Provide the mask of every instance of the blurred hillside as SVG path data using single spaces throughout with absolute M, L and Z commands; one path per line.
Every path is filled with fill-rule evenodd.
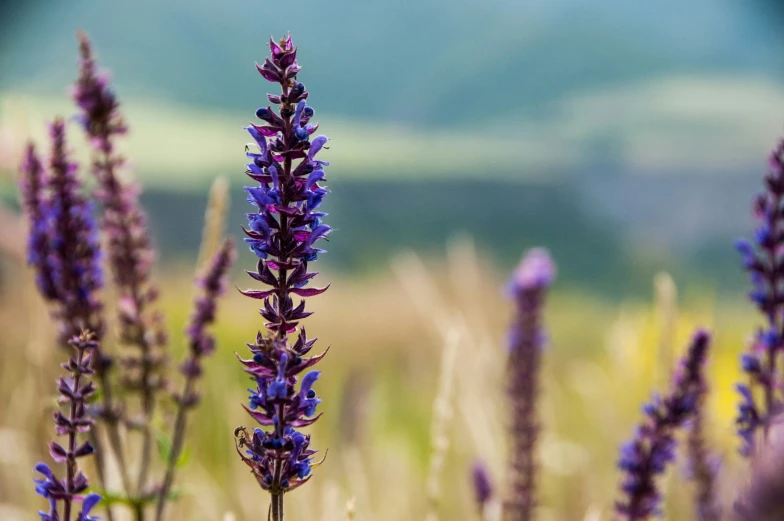
M 435 250 L 454 233 L 470 232 L 506 269 L 526 244 L 543 243 L 554 248 L 568 278 L 611 293 L 643 288 L 659 267 L 712 286 L 736 288 L 743 282 L 730 241 L 749 228 L 748 205 L 762 175 L 766 154 L 781 132 L 784 119 L 784 41 L 777 32 L 775 6 L 726 0 L 665 1 L 650 5 L 609 0 L 587 4 L 575 0 L 478 2 L 431 0 L 413 2 L 351 1 L 287 4 L 283 14 L 272 5 L 248 1 L 94 2 L 75 0 L 64 5 L 31 1 L 3 11 L 0 55 L 0 171 L 14 168 L 24 136 L 43 137 L 43 121 L 55 113 L 70 114 L 65 87 L 75 78 L 75 30 L 88 30 L 113 78 L 132 127 L 127 152 L 150 194 L 148 202 L 164 254 L 190 255 L 198 231 L 183 233 L 201 210 L 197 202 L 212 177 L 227 173 L 234 181 L 235 210 L 240 213 L 242 148 L 247 138 L 240 129 L 263 99 L 267 86 L 251 65 L 264 57 L 267 36 L 291 30 L 301 49 L 302 79 L 309 87 L 324 132 L 333 138 L 329 155 L 334 196 L 330 210 L 341 227 L 334 267 L 367 270 L 402 247 Z
M 330 2 L 285 4 L 285 13 L 275 4 L 247 0 L 171 2 L 140 0 L 134 3 L 75 0 L 67 3 L 27 2 L 7 15 L 0 41 L 0 89 L 57 92 L 73 78 L 73 30 L 78 27 L 87 29 L 99 46 L 104 62 L 111 65 L 124 96 L 151 97 L 222 108 L 247 110 L 260 102 L 260 87 L 251 64 L 263 58 L 267 37 L 291 30 L 301 48 L 305 76 L 319 109 L 363 120 L 441 127 L 461 124 L 467 130 L 477 123 L 500 123 L 551 117 L 565 98 L 616 85 L 640 83 L 667 77 L 710 74 L 758 76 L 779 81 L 782 44 L 771 21 L 767 25 L 758 4 L 722 0 L 664 1 L 649 5 L 609 0 L 589 4 L 575 0 L 526 1 L 490 0 L 483 2 L 432 0 L 401 2 L 336 0 Z

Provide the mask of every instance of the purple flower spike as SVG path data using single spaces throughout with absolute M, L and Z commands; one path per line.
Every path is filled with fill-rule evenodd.
M 170 451 L 163 483 L 159 488 L 156 506 L 156 520 L 162 520 L 169 491 L 174 481 L 177 464 L 184 446 L 187 412 L 198 404 L 200 397 L 195 387 L 198 379 L 202 373 L 201 360 L 214 351 L 216 341 L 214 335 L 207 329 L 215 322 L 218 298 L 224 293 L 229 270 L 233 264 L 235 256 L 233 240 L 227 239 L 215 255 L 203 276 L 198 279 L 197 284 L 201 291 L 196 301 L 186 333 L 190 354 L 179 368 L 184 377 L 184 385 L 182 390 L 174 396 L 177 406 L 173 432 L 172 447 Z
M 77 521 L 97 521 L 101 518 L 97 516 L 91 516 L 89 515 L 91 511 L 97 504 L 101 500 L 101 496 L 97 494 L 90 494 L 84 499 L 82 509 L 78 516 Z
M 88 328 L 99 336 L 103 333 L 102 306 L 97 294 L 103 283 L 97 232 L 90 203 L 83 195 L 81 183 L 77 175 L 78 166 L 69 159 L 65 136 L 65 121 L 57 118 L 49 127 L 51 153 L 47 167 L 43 166 L 32 144 L 27 147 L 20 183 L 25 213 L 30 223 L 30 234 L 28 238 L 28 263 L 35 269 L 37 286 L 41 294 L 52 306 L 52 313 L 58 324 L 62 344 L 66 345 L 69 339 Z
M 118 173 L 124 166 L 126 160 L 116 151 L 115 140 L 128 131 L 116 97 L 109 87 L 107 74 L 97 68 L 90 43 L 85 34 L 80 34 L 80 73 L 73 90 L 73 98 L 80 110 L 78 117 L 92 146 L 92 171 L 98 186 L 95 196 L 102 206 L 101 227 L 106 237 L 106 255 L 117 291 L 120 341 L 132 351 L 121 358 L 122 378 L 118 380 L 127 393 L 138 394 L 142 406 L 140 426 L 144 437 L 138 483 L 147 486 L 147 473 L 152 455 L 153 439 L 149 424 L 154 415 L 158 393 L 166 387 L 165 375 L 166 355 L 164 351 L 167 339 L 162 313 L 154 308 L 160 294 L 152 282 L 151 272 L 155 257 L 147 224 L 147 218 L 139 203 L 139 190 L 135 185 L 121 182 Z M 104 393 L 102 416 L 109 425 L 113 451 L 120 464 L 125 489 L 130 490 L 116 427 L 119 412 L 114 410 L 109 394 Z M 110 366 L 110 360 L 103 356 L 98 375 L 105 391 L 110 385 L 104 370 Z
M 531 521 L 536 503 L 535 486 L 536 463 L 534 457 L 539 428 L 536 408 L 539 386 L 539 372 L 543 338 L 542 327 L 542 316 L 547 290 L 554 280 L 555 267 L 548 253 L 541 249 L 532 249 L 525 255 L 513 275 L 508 287 L 516 305 L 515 318 L 509 334 L 509 351 L 507 384 L 512 416 L 510 424 L 511 444 L 507 474 L 509 486 L 503 508 L 503 520 L 508 521 Z
M 198 280 L 198 285 L 204 293 L 196 300 L 190 323 L 186 331 L 192 359 L 197 360 L 212 353 L 215 345 L 215 338 L 207 329 L 215 320 L 218 298 L 224 293 L 226 284 L 226 276 L 234 261 L 234 249 L 233 240 L 227 239 L 220 250 L 216 253 L 204 276 Z M 183 374 L 187 376 L 195 367 L 182 368 Z M 196 369 L 200 372 L 198 365 L 195 361 Z
M 69 371 L 69 376 L 60 378 L 58 388 L 61 396 L 57 402 L 64 405 L 65 412 L 58 409 L 53 416 L 56 435 L 66 437 L 65 445 L 53 440 L 49 445 L 49 451 L 55 462 L 65 464 L 65 478 L 59 479 L 47 464 L 39 463 L 33 468 L 44 477 L 34 479 L 37 493 L 49 501 L 49 510 L 38 512 L 43 521 L 73 521 L 71 515 L 80 496 L 88 487 L 88 480 L 78 467 L 78 460 L 93 453 L 94 449 L 89 441 L 79 442 L 78 437 L 91 429 L 93 422 L 87 411 L 87 404 L 97 389 L 87 377 L 93 374 L 92 361 L 98 345 L 90 331 L 84 331 L 78 336 L 74 336 L 69 343 L 76 353 L 62 367 Z M 91 510 L 101 497 L 91 493 L 84 500 L 82 511 L 78 515 L 75 521 L 94 521 L 98 518 L 88 516 Z
M 753 213 L 758 223 L 753 242 L 743 239 L 736 241 L 736 248 L 742 255 L 744 268 L 749 274 L 752 285 L 749 297 L 764 317 L 764 325 L 758 330 L 749 346 L 748 353 L 743 356 L 741 366 L 748 379 L 748 383 L 738 387 L 742 398 L 737 419 L 738 433 L 742 440 L 741 453 L 747 456 L 753 453 L 757 434 L 762 426 L 764 431 L 773 415 L 780 411 L 782 406 L 782 377 L 779 354 L 784 347 L 784 294 L 782 288 L 784 281 L 784 265 L 780 257 L 784 251 L 784 159 L 784 141 L 781 141 L 769 157 L 769 169 L 765 179 L 765 191 L 759 194 L 754 201 Z
M 24 212 L 30 227 L 27 245 L 27 262 L 35 271 L 35 278 L 38 289 L 45 300 L 52 301 L 56 300 L 57 294 L 53 277 L 54 273 L 51 256 L 51 234 L 48 204 L 48 198 L 46 193 L 48 181 L 46 173 L 33 143 L 28 143 L 23 163 L 21 167 L 20 189 L 22 194 Z
M 309 448 L 310 437 L 295 430 L 317 421 L 316 408 L 320 401 L 313 386 L 320 372 L 314 371 L 305 374 L 297 390 L 298 375 L 319 361 L 324 354 L 307 357 L 317 339 L 308 339 L 299 322 L 310 315 L 303 299 L 296 304 L 294 298 L 315 296 L 327 290 L 309 285 L 317 273 L 308 271 L 308 264 L 325 251 L 316 245 L 333 230 L 321 221 L 327 215 L 317 210 L 327 193 L 323 168 L 329 163 L 314 158 L 328 140 L 325 136 L 311 137 L 318 125 L 309 122 L 315 111 L 305 103 L 310 94 L 296 76 L 300 69 L 297 60 L 297 51 L 289 36 L 278 42 L 271 40 L 269 57 L 257 69 L 264 79 L 280 85 L 281 94 L 268 94 L 267 99 L 277 107 L 277 112 L 268 106 L 257 110 L 256 115 L 265 125 L 246 127 L 258 146 L 247 152 L 246 174 L 258 184 L 247 188 L 249 202 L 257 209 L 248 218 L 245 242 L 259 259 L 256 271 L 248 272 L 252 279 L 266 285 L 266 289 L 250 289 L 241 291 L 245 296 L 262 301 L 261 313 L 268 333 L 259 332 L 254 343 L 249 344 L 253 357 L 240 360 L 255 382 L 246 411 L 262 428 L 250 429 L 238 428 L 236 432 L 238 454 L 251 469 L 260 486 L 272 495 L 271 520 L 279 521 L 283 514 L 283 494 L 300 486 L 310 479 L 315 451 Z
M 621 446 L 618 467 L 625 474 L 619 490 L 623 498 L 616 502 L 616 520 L 641 521 L 660 513 L 661 494 L 656 485 L 656 478 L 665 471 L 668 464 L 675 460 L 675 432 L 689 421 L 694 419 L 697 413 L 700 400 L 705 391 L 704 367 L 710 344 L 710 334 L 704 330 L 699 330 L 694 336 L 691 344 L 674 375 L 670 392 L 664 398 L 656 397 L 643 408 L 645 419 L 636 429 L 633 438 Z
M 515 291 L 538 287 L 543 288 L 548 286 L 554 281 L 556 274 L 556 268 L 549 255 L 546 250 L 537 248 L 529 251 L 520 263 L 513 275 L 511 282 L 512 290 Z

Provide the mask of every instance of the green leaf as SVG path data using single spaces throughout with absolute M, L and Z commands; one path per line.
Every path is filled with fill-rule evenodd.
M 102 499 L 101 498 L 100 506 L 107 507 L 120 504 L 123 505 L 130 506 L 134 505 L 134 501 L 130 498 L 122 494 L 122 493 L 99 489 L 95 492 L 100 495 Z
M 156 431 L 156 438 L 159 457 L 164 463 L 168 463 L 170 457 L 173 449 L 171 440 L 162 431 Z M 191 453 L 187 445 L 181 451 L 175 465 L 178 468 L 183 467 L 189 459 Z
M 160 460 L 167 463 L 171 455 L 172 446 L 171 441 L 165 433 L 156 430 L 155 434 L 156 438 L 157 446 Z

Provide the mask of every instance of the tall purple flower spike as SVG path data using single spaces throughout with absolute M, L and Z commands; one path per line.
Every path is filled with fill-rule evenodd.
M 183 389 L 175 395 L 177 406 L 174 423 L 172 442 L 163 482 L 158 491 L 155 520 L 162 521 L 168 493 L 174 481 L 177 464 L 182 451 L 185 437 L 187 413 L 198 404 L 200 396 L 195 386 L 203 371 L 202 360 L 214 351 L 216 343 L 215 337 L 209 329 L 216 319 L 217 305 L 218 298 L 224 293 L 229 270 L 233 264 L 235 256 L 233 239 L 225 239 L 221 248 L 215 254 L 204 274 L 198 278 L 197 285 L 201 291 L 195 302 L 194 310 L 186 330 L 189 350 L 186 360 L 182 363 L 180 370 L 185 380 Z
M 97 67 L 90 42 L 85 34 L 80 33 L 80 73 L 71 95 L 80 110 L 77 118 L 89 139 L 93 153 L 91 170 L 98 183 L 96 196 L 102 207 L 101 226 L 106 238 L 106 250 L 108 262 L 118 294 L 118 310 L 121 342 L 134 350 L 119 360 L 122 368 L 120 383 L 128 393 L 138 394 L 141 400 L 143 445 L 136 490 L 146 488 L 153 445 L 152 433 L 149 425 L 154 415 L 158 394 L 166 385 L 164 372 L 167 359 L 164 349 L 167 339 L 162 313 L 155 306 L 159 293 L 152 281 L 151 273 L 155 255 L 149 233 L 146 215 L 139 203 L 139 187 L 121 181 L 118 174 L 126 160 L 116 151 L 115 140 L 128 132 L 116 96 L 109 87 L 108 74 Z M 116 426 L 119 412 L 114 411 L 105 374 L 103 370 L 99 374 L 105 398 L 101 417 L 107 422 L 113 451 L 119 461 L 125 489 L 130 490 L 126 468 L 120 449 Z M 110 360 L 104 357 L 101 366 L 109 366 Z
M 665 471 L 667 465 L 675 459 L 675 433 L 696 415 L 700 397 L 705 387 L 704 368 L 710 344 L 710 334 L 704 330 L 699 330 L 694 336 L 688 351 L 674 375 L 670 392 L 663 398 L 657 395 L 643 409 L 645 419 L 636 429 L 633 438 L 621 446 L 618 467 L 625 473 L 620 487 L 621 499 L 616 502 L 616 520 L 641 521 L 660 513 L 661 494 L 656 484 L 656 478 Z
M 315 451 L 310 448 L 310 436 L 296 430 L 311 424 L 319 417 L 314 413 L 320 401 L 313 387 L 320 373 L 316 371 L 305 373 L 297 390 L 298 375 L 318 362 L 326 353 L 307 358 L 316 340 L 308 337 L 299 322 L 312 313 L 305 310 L 305 301 L 294 304 L 294 298 L 319 295 L 328 289 L 308 286 L 317 273 L 308 271 L 308 263 L 316 260 L 322 251 L 315 244 L 330 233 L 331 228 L 321 221 L 327 214 L 317 211 L 328 191 L 324 186 L 327 162 L 315 159 L 328 140 L 324 135 L 313 136 L 319 124 L 311 122 L 315 111 L 306 102 L 310 94 L 296 77 L 300 69 L 296 59 L 297 50 L 288 36 L 278 42 L 270 40 L 270 55 L 257 69 L 266 80 L 280 85 L 281 94 L 267 94 L 268 102 L 279 107 L 275 111 L 269 105 L 258 109 L 256 115 L 262 125 L 250 124 L 246 129 L 254 142 L 246 147 L 247 163 L 246 174 L 259 184 L 245 188 L 250 202 L 257 210 L 249 215 L 245 242 L 259 259 L 256 270 L 247 272 L 251 278 L 268 288 L 242 290 L 245 296 L 263 302 L 260 311 L 269 334 L 258 332 L 255 342 L 249 344 L 253 358 L 240 360 L 255 383 L 246 411 L 262 428 L 247 429 L 242 426 L 235 431 L 238 452 L 262 488 L 270 493 L 272 498 L 270 514 L 273 521 L 283 519 L 283 494 L 295 489 L 310 479 Z
M 765 178 L 765 191 L 759 194 L 754 203 L 754 216 L 758 224 L 753 241 L 741 239 L 736 242 L 736 246 L 743 256 L 745 268 L 749 273 L 753 288 L 748 296 L 764 316 L 765 323 L 756 333 L 746 353 L 742 355 L 741 366 L 749 382 L 737 385 L 741 398 L 737 421 L 738 433 L 742 440 L 741 452 L 748 456 L 754 451 L 755 439 L 760 427 L 767 424 L 775 413 L 780 412 L 782 404 L 780 354 L 784 346 L 784 264 L 782 256 L 784 252 L 784 209 L 782 205 L 784 197 L 784 141 L 781 141 L 770 156 L 768 172 Z
M 90 202 L 83 196 L 81 183 L 77 175 L 78 165 L 69 160 L 65 136 L 65 121 L 57 118 L 49 127 L 51 153 L 47 168 L 43 166 L 32 144 L 27 147 L 20 183 L 26 217 L 30 223 L 30 233 L 28 239 L 28 263 L 35 269 L 37 286 L 41 294 L 52 306 L 52 313 L 58 324 L 61 342 L 65 346 L 70 338 L 88 328 L 99 337 L 103 334 L 102 304 L 97 296 L 103 282 L 97 233 Z
M 20 186 L 23 202 L 23 209 L 30 227 L 27 244 L 27 263 L 34 269 L 37 288 L 46 301 L 55 301 L 58 295 L 53 278 L 54 271 L 51 256 L 51 239 L 49 201 L 46 194 L 47 188 L 47 180 L 45 170 L 33 143 L 29 143 L 26 148 L 25 155 L 21 168 Z
M 48 510 L 39 512 L 42 521 L 72 521 L 76 503 L 83 500 L 82 508 L 76 519 L 78 521 L 94 521 L 98 518 L 90 517 L 90 512 L 101 497 L 92 493 L 83 498 L 82 493 L 88 489 L 88 480 L 79 467 L 77 460 L 94 453 L 93 447 L 87 440 L 79 444 L 78 435 L 90 430 L 93 423 L 87 412 L 86 404 L 96 390 L 92 382 L 86 378 L 93 374 L 92 361 L 97 344 L 93 339 L 92 333 L 86 331 L 72 338 L 69 343 L 77 353 L 61 366 L 69 371 L 69 377 L 60 377 L 58 385 L 60 396 L 58 403 L 65 405 L 66 414 L 58 409 L 53 416 L 56 434 L 67 438 L 65 445 L 53 440 L 49 445 L 49 452 L 54 462 L 66 464 L 66 476 L 60 480 L 46 463 L 38 463 L 33 469 L 43 477 L 34 480 L 36 487 L 36 492 L 47 500 L 49 504 Z
M 539 428 L 536 409 L 539 387 L 539 373 L 543 336 L 541 323 L 546 294 L 556 275 L 556 269 L 547 251 L 542 249 L 532 249 L 524 257 L 510 280 L 508 287 L 516 306 L 513 325 L 510 330 L 508 369 L 508 394 L 511 405 L 510 437 L 511 441 L 507 481 L 509 486 L 503 507 L 503 521 L 529 521 L 533 518 L 536 501 L 535 488 L 536 463 L 534 457 Z

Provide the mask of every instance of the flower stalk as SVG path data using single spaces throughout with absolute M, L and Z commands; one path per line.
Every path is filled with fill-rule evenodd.
M 207 328 L 215 322 L 217 307 L 217 300 L 225 290 L 227 274 L 234 261 L 234 248 L 232 239 L 227 239 L 215 254 L 204 275 L 197 282 L 203 293 L 197 298 L 189 326 L 186 331 L 188 337 L 189 355 L 179 369 L 184 377 L 183 390 L 174 396 L 177 406 L 175 416 L 171 448 L 166 466 L 163 482 L 159 488 L 155 516 L 156 521 L 162 521 L 167 497 L 174 480 L 177 463 L 184 447 L 187 413 L 199 403 L 199 394 L 196 389 L 197 380 L 203 374 L 202 359 L 214 351 L 216 342 L 214 337 Z
M 539 428 L 536 408 L 539 389 L 539 374 L 544 336 L 542 329 L 542 315 L 547 291 L 555 277 L 555 267 L 548 253 L 541 249 L 532 249 L 524 256 L 509 284 L 510 293 L 515 302 L 516 308 L 513 325 L 510 330 L 508 368 L 508 394 L 511 407 L 510 437 L 511 443 L 507 476 L 507 496 L 504 502 L 502 515 L 504 521 L 530 521 L 534 519 L 536 466 L 535 451 Z
M 296 430 L 318 420 L 315 410 L 320 401 L 313 387 L 320 373 L 312 370 L 300 379 L 299 374 L 319 361 L 325 353 L 305 359 L 317 339 L 308 337 L 300 321 L 312 313 L 305 310 L 305 300 L 295 306 L 293 297 L 310 297 L 323 293 L 327 288 L 307 287 L 317 273 L 308 271 L 308 263 L 314 261 L 323 250 L 315 247 L 315 243 L 329 234 L 331 228 L 320 221 L 326 214 L 317 210 L 328 191 L 322 184 L 326 179 L 324 169 L 329 164 L 314 158 L 328 140 L 325 136 L 312 137 L 319 123 L 311 123 L 314 111 L 306 102 L 310 94 L 298 79 L 297 50 L 289 35 L 278 42 L 270 40 L 270 56 L 257 69 L 265 80 L 280 86 L 280 93 L 266 95 L 269 102 L 278 106 L 277 111 L 268 106 L 255 111 L 263 125 L 250 124 L 246 129 L 255 142 L 245 148 L 248 159 L 246 174 L 259 185 L 246 188 L 249 202 L 258 209 L 249 215 L 245 241 L 258 259 L 256 270 L 247 272 L 252 279 L 266 285 L 269 289 L 252 289 L 241 291 L 247 297 L 262 301 L 261 315 L 265 320 L 266 335 L 259 331 L 254 342 L 248 344 L 253 358 L 240 360 L 255 383 L 246 411 L 262 428 L 248 429 L 242 426 L 235 430 L 237 450 L 261 487 L 271 495 L 270 516 L 273 521 L 282 521 L 284 513 L 283 496 L 310 480 L 315 450 L 310 449 L 310 436 Z
M 119 109 L 119 103 L 108 85 L 108 75 L 97 68 L 90 43 L 86 35 L 80 34 L 80 74 L 73 90 L 73 98 L 80 110 L 79 119 L 90 142 L 93 154 L 91 170 L 99 185 L 96 197 L 102 205 L 102 228 L 107 239 L 106 245 L 108 261 L 119 296 L 120 340 L 126 345 L 136 347 L 137 353 L 119 360 L 123 370 L 121 381 L 126 391 L 139 395 L 142 415 L 140 423 L 143 439 L 138 476 L 133 490 L 117 435 L 117 423 L 121 418 L 122 410 L 112 410 L 111 397 L 105 400 L 102 419 L 106 422 L 110 441 L 120 466 L 126 491 L 140 497 L 145 493 L 152 452 L 152 434 L 150 425 L 155 409 L 157 393 L 164 387 L 163 371 L 165 358 L 161 351 L 167 341 L 161 312 L 149 310 L 158 298 L 158 291 L 151 281 L 151 269 L 155 257 L 147 227 L 147 219 L 138 202 L 139 191 L 135 186 L 121 183 L 118 173 L 126 161 L 115 149 L 114 140 L 128 131 Z M 102 390 L 111 396 L 109 379 L 102 381 Z
M 710 345 L 710 334 L 704 330 L 699 330 L 694 336 L 690 346 L 673 377 L 670 393 L 663 397 L 656 395 L 643 409 L 646 418 L 636 429 L 633 438 L 621 446 L 618 467 L 625 473 L 620 487 L 621 499 L 616 502 L 615 519 L 627 521 L 641 521 L 660 513 L 661 494 L 656 483 L 657 478 L 675 458 L 676 431 L 695 418 L 700 398 L 705 388 L 704 367 Z

